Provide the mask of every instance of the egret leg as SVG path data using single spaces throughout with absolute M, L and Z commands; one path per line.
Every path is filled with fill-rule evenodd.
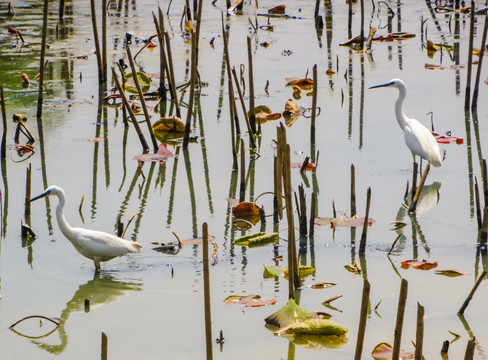
M 100 261 L 98 259 L 94 258 L 93 261 L 95 265 L 95 272 L 98 273 L 99 273 L 100 269 Z
M 417 191 L 416 191 L 414 199 L 411 204 L 408 210 L 408 213 L 412 213 L 415 212 L 417 203 L 426 180 L 428 174 L 430 169 L 430 162 L 428 162 L 425 169 L 424 173 L 421 178 Z
M 417 190 L 417 181 L 418 167 L 418 163 L 417 163 L 414 158 L 413 169 L 412 182 L 411 201 L 410 203 L 412 203 L 414 199 L 415 194 Z

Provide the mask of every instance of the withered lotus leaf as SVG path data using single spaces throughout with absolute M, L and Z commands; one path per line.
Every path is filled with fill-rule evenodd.
M 371 355 L 376 360 L 387 360 L 392 359 L 393 351 L 393 347 L 388 343 L 385 342 L 378 344 L 374 349 Z M 414 352 L 407 352 L 403 350 L 400 350 L 400 358 L 403 359 L 413 359 L 415 354 Z
M 269 299 L 263 298 L 259 295 L 250 295 L 246 296 L 236 295 L 232 295 L 227 297 L 224 301 L 226 303 L 232 303 L 245 306 L 246 307 L 261 307 L 267 305 L 272 305 L 276 304 L 276 299 Z
M 139 162 L 158 162 L 163 163 L 170 158 L 175 157 L 176 155 L 167 149 L 167 148 L 164 144 L 160 144 L 159 148 L 157 153 L 151 154 L 141 154 L 134 157 L 133 159 L 138 161 Z
M 153 130 L 157 132 L 169 132 L 184 133 L 186 124 L 182 119 L 176 116 L 172 116 L 168 117 L 164 117 L 162 118 L 158 121 L 153 124 Z
M 259 208 L 255 203 L 251 202 L 242 202 L 235 206 L 232 211 L 234 216 L 239 218 L 244 217 L 256 215 L 259 215 Z
M 268 14 L 277 15 L 284 15 L 286 11 L 286 5 L 278 5 L 280 6 L 276 6 L 268 10 Z

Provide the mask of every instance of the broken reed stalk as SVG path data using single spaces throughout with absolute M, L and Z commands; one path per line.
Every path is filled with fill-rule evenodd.
M 243 94 L 240 86 L 239 83 L 236 72 L 235 67 L 232 67 L 232 72 L 234 83 L 238 92 L 239 97 L 243 113 L 244 113 L 245 120 L 248 131 L 250 135 L 249 137 L 250 141 L 250 147 L 252 148 L 256 148 L 254 135 L 253 136 L 248 114 L 245 103 Z
M 479 187 L 476 176 L 475 178 L 475 193 L 476 211 L 477 217 L 478 231 L 480 231 L 482 226 L 481 204 L 480 201 Z
M 448 354 L 449 347 L 450 343 L 448 340 L 445 340 L 443 343 L 440 353 L 443 358 Z
M 414 199 L 417 190 L 417 186 L 418 168 L 418 163 L 414 161 L 413 166 L 412 185 L 411 199 L 411 203 L 413 203 Z
M 121 96 L 123 104 L 126 110 L 129 115 L 134 126 L 135 130 L 139 137 L 144 152 L 146 152 L 150 149 L 136 119 L 134 113 L 133 113 L 127 98 L 123 90 L 114 68 L 112 66 L 112 76 L 115 82 L 117 90 Z
M 4 95 L 3 87 L 0 87 L 0 95 L 1 109 L 2 115 L 3 131 L 2 136 L 0 153 L 1 155 L 1 160 L 6 159 L 6 146 L 7 126 L 7 122 L 6 107 Z
M 103 72 L 103 67 L 101 55 L 101 49 L 99 41 L 96 15 L 95 0 L 90 0 L 91 8 L 91 14 L 93 31 L 95 44 L 95 48 L 97 61 L 98 71 L 98 76 L 99 84 L 102 84 L 103 82 L 104 77 Z
M 360 246 L 359 251 L 360 254 L 364 254 L 365 252 L 367 233 L 367 231 L 369 219 L 369 214 L 371 198 L 371 189 L 372 188 L 368 187 L 367 192 L 367 198 L 366 213 L 363 226 L 362 234 L 360 242 Z
M 430 162 L 428 162 L 425 168 L 418 187 L 416 191 L 415 190 L 415 195 L 411 204 L 408 210 L 408 213 L 412 213 L 416 211 L 416 207 L 422 191 L 428 174 L 430 169 Z
M 352 12 L 353 14 L 352 7 L 352 1 L 349 1 L 348 12 L 348 38 L 351 39 L 352 39 Z
M 400 234 L 398 234 L 391 247 L 387 255 L 389 256 L 393 250 L 394 248 L 394 247 L 400 238 L 402 234 L 401 232 Z
M 30 201 L 31 197 L 31 164 L 29 163 L 26 170 L 26 189 L 25 202 L 24 215 L 24 219 L 26 219 L 26 223 L 27 223 L 27 219 L 31 214 L 31 205 Z M 31 224 L 26 224 L 29 225 Z
M 45 65 L 45 58 L 46 44 L 47 32 L 48 10 L 48 6 L 49 0 L 44 0 L 43 16 L 43 20 L 41 40 L 40 68 L 39 73 L 39 80 L 38 84 L 39 88 L 38 92 L 37 115 L 37 119 L 40 119 L 42 116 L 43 94 L 44 69 Z
M 476 344 L 476 340 L 474 336 L 473 338 L 468 341 L 465 354 L 464 360 L 473 360 L 474 358 L 474 353 Z
M 246 177 L 245 156 L 245 144 L 243 139 L 241 139 L 240 144 L 240 163 L 241 161 L 240 168 L 240 191 L 239 202 L 241 202 L 245 201 L 246 181 Z
M 418 303 L 417 304 L 417 329 L 416 333 L 415 352 L 415 360 L 422 360 L 423 356 L 422 357 L 423 347 L 424 323 L 424 307 Z
M 196 61 L 197 57 L 197 44 L 196 46 L 197 39 L 195 34 L 192 30 L 191 37 L 191 44 L 192 42 L 191 51 L 190 79 L 190 90 L 185 129 L 185 133 L 183 141 L 183 148 L 187 148 L 189 143 L 190 134 L 191 126 L 191 121 L 193 112 L 195 91 L 195 80 L 197 71 L 196 67 L 197 67 Z
M 107 0 L 102 0 L 102 66 L 103 82 L 106 83 L 107 81 Z
M 256 134 L 256 120 L 255 113 L 254 90 L 253 67 L 252 51 L 251 46 L 251 37 L 248 35 L 247 40 L 248 57 L 249 87 L 249 120 L 252 131 L 252 135 Z
M 62 20 L 64 16 L 65 0 L 60 0 L 59 5 L 59 9 L 58 16 L 60 20 Z M 9 9 L 10 7 L 10 2 L 9 4 Z
M 212 339 L 211 316 L 210 289 L 209 270 L 209 258 L 208 253 L 209 249 L 208 232 L 208 227 L 207 223 L 203 223 L 202 228 L 202 240 L 203 248 L 202 246 L 203 256 L 203 269 L 204 291 L 205 324 L 206 346 L 206 359 L 208 360 L 213 358 L 212 347 Z
M 355 168 L 354 164 L 351 164 L 351 189 L 350 212 L 351 217 L 355 216 L 357 214 L 356 207 L 356 199 L 355 180 Z
M 369 296 L 370 294 L 370 284 L 368 280 L 364 279 L 362 296 L 360 316 L 358 330 L 358 335 L 356 345 L 355 357 L 353 358 L 356 360 L 361 360 L 362 353 L 365 334 L 366 324 L 367 324 L 368 308 L 370 300 Z
M 176 90 L 174 70 L 173 62 L 172 57 L 171 45 L 170 38 L 168 32 L 164 32 L 164 35 L 166 47 L 167 58 L 169 66 L 170 84 L 171 89 L 172 101 L 174 104 L 176 111 L 176 113 L 177 117 L 181 118 L 181 112 L 179 104 Z
M 360 0 L 360 7 L 361 17 L 360 22 L 361 20 L 360 27 L 360 49 L 363 50 L 364 48 L 364 16 L 365 18 L 364 9 L 364 0 Z
M 482 38 L 480 49 L 479 62 L 478 61 L 477 71 L 476 75 L 474 88 L 473 92 L 473 96 L 471 108 L 473 109 L 477 109 L 479 86 L 482 64 L 484 56 L 485 51 L 485 47 L 488 29 L 488 13 L 485 14 L 485 19 Z
M 465 102 L 464 107 L 465 111 L 469 109 L 470 98 L 471 86 L 472 62 L 473 43 L 474 33 L 475 11 L 475 1 L 471 0 L 470 26 L 469 44 L 468 49 L 468 64 L 466 84 Z
M 131 51 L 129 46 L 126 46 L 126 50 L 132 73 L 134 82 L 136 86 L 143 111 L 145 116 L 146 122 L 151 139 L 153 144 L 154 152 L 158 152 L 158 144 L 155 137 L 152 126 L 148 109 L 145 101 L 143 92 L 137 76 L 137 72 L 134 61 L 132 57 Z
M 311 146 L 314 147 L 316 142 L 315 139 L 316 130 L 315 123 L 317 103 L 317 89 L 318 83 L 317 85 L 318 80 L 317 71 L 317 64 L 315 64 L 313 68 L 313 84 L 312 105 L 311 126 L 310 138 Z
M 482 272 L 482 273 L 477 280 L 475 284 L 470 292 L 468 296 L 461 307 L 458 312 L 458 315 L 462 315 L 469 304 L 476 291 L 478 287 L 484 279 L 485 278 L 487 273 L 486 270 Z
M 398 306 L 396 324 L 394 334 L 394 343 L 393 347 L 392 360 L 399 360 L 400 349 L 402 332 L 404 316 L 408 291 L 408 281 L 402 278 L 399 299 Z
M 101 359 L 103 360 L 107 360 L 108 358 L 108 339 L 107 335 L 103 332 L 101 332 Z
M 277 162 L 277 158 L 278 157 L 274 156 L 274 160 L 273 165 L 274 163 L 273 174 L 274 185 L 273 200 L 273 224 L 275 225 L 279 223 L 279 211 L 278 200 L 279 192 L 281 195 L 281 188 L 282 187 L 278 188 L 278 177 L 281 177 L 281 173 L 278 173 Z
M 314 220 L 317 214 L 316 213 L 316 209 L 317 197 L 316 192 L 312 192 L 311 198 L 311 202 L 309 226 L 309 236 L 313 237 L 314 235 Z

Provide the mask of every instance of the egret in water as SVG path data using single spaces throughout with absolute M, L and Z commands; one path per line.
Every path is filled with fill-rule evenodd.
M 406 97 L 407 89 L 405 83 L 399 79 L 393 79 L 387 83 L 370 87 L 369 89 L 383 87 L 393 87 L 399 89 L 399 95 L 395 104 L 395 112 L 398 123 L 404 133 L 404 138 L 406 143 L 412 154 L 414 161 L 416 155 L 428 161 L 435 167 L 440 167 L 443 159 L 443 155 L 436 140 L 430 130 L 417 120 L 406 116 L 403 111 L 403 104 Z
M 65 193 L 63 189 L 57 186 L 50 186 L 41 194 L 29 200 L 34 201 L 43 197 L 53 195 L 58 196 L 58 204 L 56 210 L 56 216 L 59 228 L 63 234 L 73 245 L 79 253 L 94 261 L 96 273 L 100 270 L 100 263 L 128 253 L 134 253 L 141 252 L 142 245 L 136 242 L 127 240 L 104 232 L 76 227 L 71 227 L 65 219 L 63 211 L 66 200 Z

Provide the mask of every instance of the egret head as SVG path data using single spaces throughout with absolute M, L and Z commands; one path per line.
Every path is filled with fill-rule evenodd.
M 41 198 L 51 195 L 57 195 L 61 192 L 63 191 L 57 186 L 52 185 L 54 186 L 49 186 L 43 193 L 29 200 L 29 202 L 32 202 Z
M 406 88 L 406 86 L 404 82 L 400 79 L 392 79 L 387 83 L 370 87 L 369 89 L 377 88 L 382 87 L 393 87 L 398 89 L 405 88 Z

